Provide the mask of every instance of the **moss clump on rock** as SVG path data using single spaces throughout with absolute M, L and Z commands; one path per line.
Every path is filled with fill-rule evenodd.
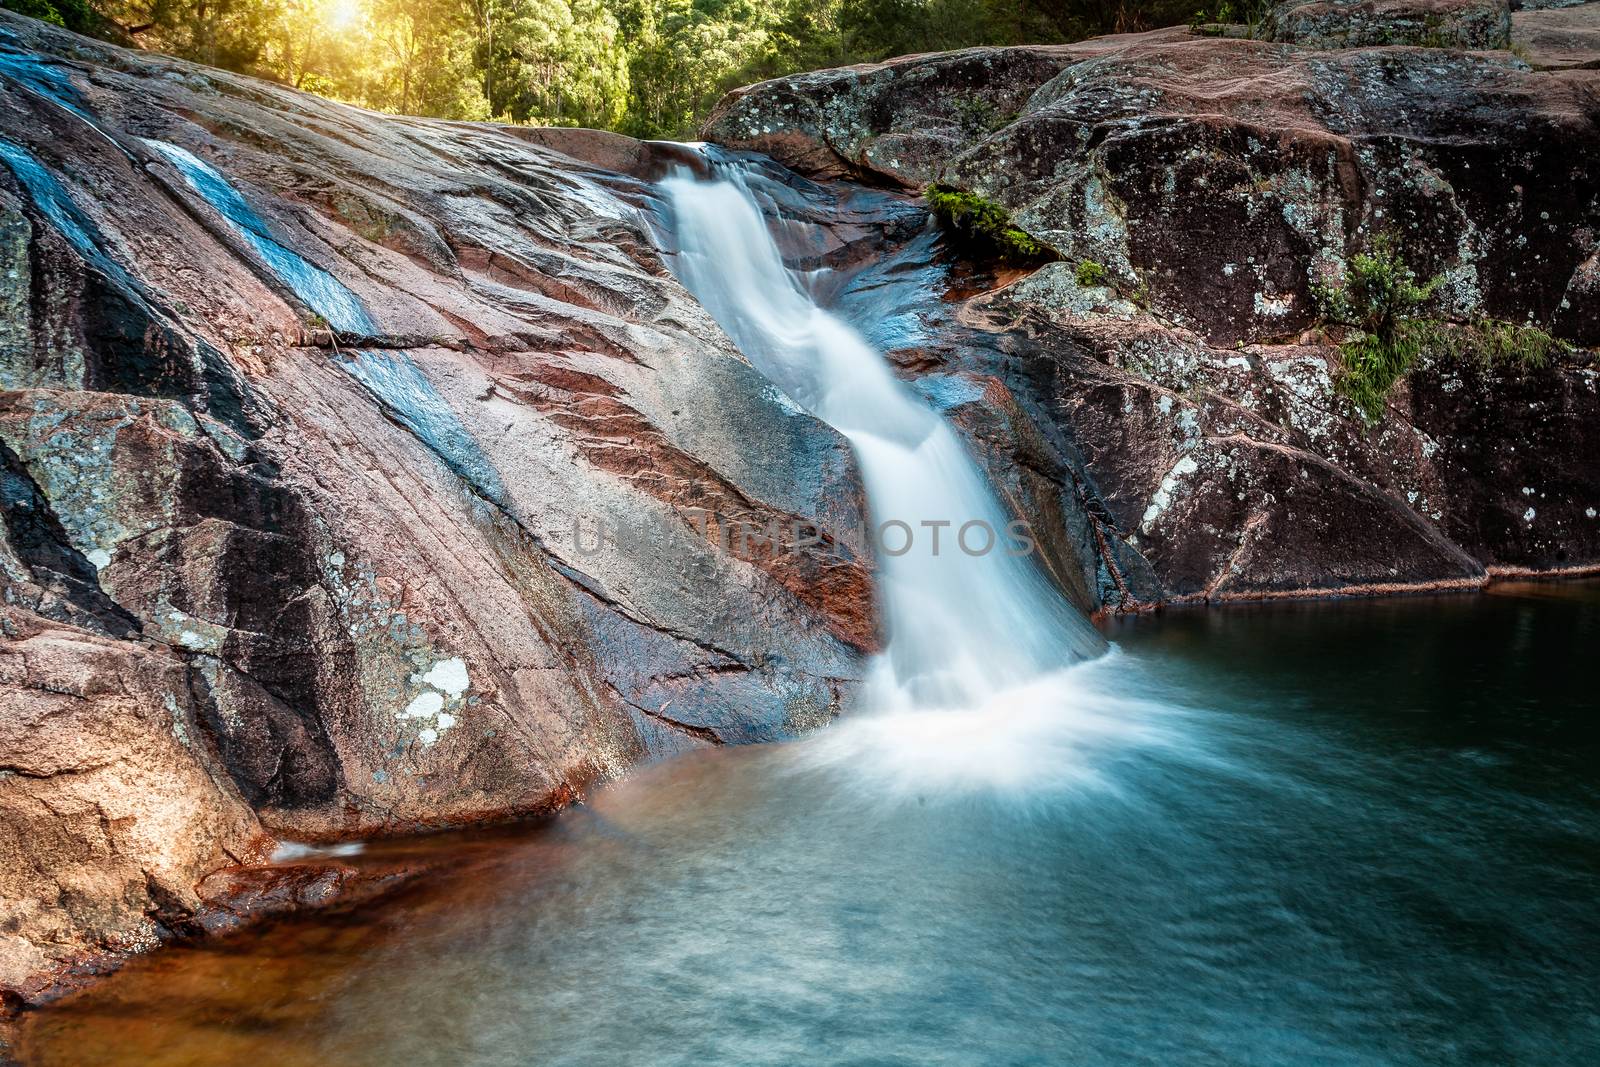
M 1010 262 L 1037 263 L 1059 260 L 1060 256 L 1050 247 L 1015 225 L 1003 207 L 977 194 L 934 182 L 925 188 L 924 195 L 933 214 L 966 244 L 985 253 Z
M 1080 286 L 1086 288 L 1102 286 L 1107 283 L 1108 271 L 1102 264 L 1092 260 L 1084 260 L 1078 264 L 1075 274 L 1076 280 Z
M 1486 366 L 1526 371 L 1544 369 L 1557 357 L 1575 351 L 1572 345 L 1552 335 L 1536 323 L 1516 323 L 1489 318 L 1481 318 L 1467 325 L 1433 324 L 1428 337 L 1428 349 L 1439 357 Z

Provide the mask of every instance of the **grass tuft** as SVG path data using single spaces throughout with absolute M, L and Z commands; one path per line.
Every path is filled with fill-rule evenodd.
M 1379 234 L 1368 251 L 1352 256 L 1344 285 L 1316 291 L 1324 319 L 1355 328 L 1341 346 L 1343 366 L 1336 385 L 1369 423 L 1377 422 L 1384 413 L 1389 392 L 1414 363 L 1428 339 L 1429 327 L 1413 313 L 1430 298 L 1441 279 L 1437 277 L 1421 283 L 1390 235 Z

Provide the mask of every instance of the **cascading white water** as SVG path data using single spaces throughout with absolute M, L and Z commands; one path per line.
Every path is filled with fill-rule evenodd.
M 880 594 L 887 632 L 887 652 L 877 661 L 867 703 L 888 711 L 977 708 L 993 703 L 999 694 L 1023 691 L 1049 673 L 1103 651 L 1104 643 L 1092 626 L 1069 605 L 1007 531 L 1011 521 L 951 428 L 892 373 L 887 361 L 845 322 L 817 305 L 785 264 L 754 196 L 739 170 L 724 167 L 715 181 L 701 181 L 684 171 L 662 183 L 672 210 L 677 245 L 674 270 L 756 367 L 803 407 L 847 436 L 858 458 L 874 523 L 882 531 Z M 962 527 L 970 523 L 965 549 L 958 540 Z

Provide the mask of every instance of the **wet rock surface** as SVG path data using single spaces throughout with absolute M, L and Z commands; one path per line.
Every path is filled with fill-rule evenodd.
M 0 486 L 8 620 L 0 793 L 6 849 L 0 985 L 32 997 L 78 958 L 140 946 L 204 922 L 196 886 L 261 836 L 320 841 L 398 833 L 550 811 L 641 760 L 709 743 L 778 739 L 833 717 L 858 680 L 863 655 L 878 645 L 869 558 L 856 538 L 863 505 L 852 457 L 838 435 L 778 397 L 664 269 L 648 227 L 649 178 L 693 160 L 686 150 L 580 131 L 521 131 L 378 116 L 246 78 L 106 46 L 0 12 Z M 208 883 L 236 912 L 311 901 L 343 883 L 325 870 L 297 886 Z M 776 522 L 816 532 L 794 548 L 751 548 L 736 534 Z M 83 685 L 50 682 L 37 649 L 86 662 Z
M 849 174 L 914 190 L 934 180 L 987 197 L 1065 258 L 1018 279 L 1002 272 L 952 289 L 949 321 L 930 343 L 896 354 L 908 378 L 956 377 L 1008 395 L 953 413 L 979 451 L 996 411 L 1018 409 L 1052 449 L 1055 463 L 991 462 L 1000 484 L 1022 484 L 1005 467 L 1029 467 L 1073 505 L 1085 585 L 1095 605 L 1120 610 L 1164 602 L 1478 586 L 1492 573 L 1564 573 L 1600 565 L 1600 476 L 1586 460 L 1600 433 L 1596 359 L 1600 85 L 1585 70 L 1536 71 L 1518 55 L 1350 39 L 1309 46 L 1192 34 L 1180 28 L 1050 48 L 978 49 L 778 79 L 732 93 L 716 109 L 705 135 L 728 145 L 758 149 L 811 174 Z M 1343 368 L 1338 329 L 1323 329 L 1317 289 L 1345 278 L 1351 259 L 1381 234 L 1399 242 L 1420 276 L 1440 278 L 1427 314 L 1444 321 L 1501 320 L 1538 325 L 1572 346 L 1544 367 L 1427 355 L 1390 395 L 1386 415 L 1370 427 L 1335 387 Z M 1340 5 L 1339 11 L 1392 22 L 1408 18 L 1396 4 Z M 1516 19 L 1586 21 L 1595 6 L 1518 13 Z M 1505 5 L 1445 4 L 1451 16 L 1506 15 Z M 1052 511 L 1036 499 L 1021 506 L 1035 517 Z

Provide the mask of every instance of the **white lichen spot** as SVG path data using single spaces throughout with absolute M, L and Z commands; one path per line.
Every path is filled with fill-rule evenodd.
M 431 727 L 422 729 L 419 733 L 418 740 L 422 745 L 427 746 L 431 745 L 437 741 L 438 737 L 438 731 Z
M 1596 518 L 1598 513 L 1594 507 L 1588 507 L 1585 511 L 1586 517 L 1592 519 Z
M 436 663 L 423 677 L 422 681 L 448 694 L 451 699 L 458 699 L 465 693 L 470 683 L 467 667 L 463 659 L 459 657 L 453 657 Z
M 188 650 L 200 650 L 205 648 L 207 644 L 206 639 L 192 628 L 181 631 L 177 639 L 177 644 Z
M 436 716 L 442 711 L 444 704 L 444 697 L 438 692 L 430 690 L 422 693 L 412 700 L 405 710 L 399 716 L 404 719 L 431 718 Z
M 86 557 L 89 561 L 97 570 L 102 570 L 110 565 L 111 559 L 110 553 L 103 549 L 97 548 L 87 552 Z
M 1536 516 L 1536 512 L 1533 507 L 1529 507 L 1525 512 L 1523 516 L 1524 521 L 1531 524 Z
M 1148 532 L 1153 524 L 1170 505 L 1183 477 L 1198 470 L 1198 463 L 1192 456 L 1186 455 L 1179 459 L 1165 477 L 1153 496 L 1141 522 L 1141 531 Z
M 1521 490 L 1522 494 L 1526 496 L 1532 496 L 1535 492 L 1535 488 L 1524 486 Z
M 1265 294 L 1258 292 L 1254 294 L 1254 310 L 1257 315 L 1272 318 L 1283 317 L 1289 313 L 1293 299 L 1292 295 L 1283 295 Z
M 1170 414 L 1173 407 L 1173 400 L 1172 396 L 1162 395 L 1158 401 L 1158 407 L 1162 414 Z

